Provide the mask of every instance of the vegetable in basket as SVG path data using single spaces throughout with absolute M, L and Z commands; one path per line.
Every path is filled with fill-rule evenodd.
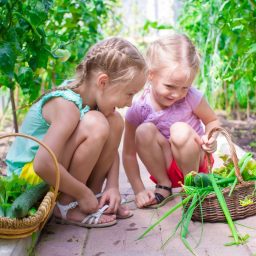
M 206 187 L 211 185 L 211 182 L 207 174 L 203 173 L 197 173 L 194 178 L 194 183 L 196 187 Z
M 225 199 L 222 192 L 223 188 L 229 187 L 237 181 L 234 169 L 234 164 L 230 164 L 228 158 L 226 158 L 226 166 L 213 170 L 213 173 L 209 174 L 192 172 L 188 173 L 184 178 L 183 193 L 181 193 L 182 197 L 182 201 L 178 203 L 170 209 L 143 233 L 138 239 L 142 238 L 156 226 L 167 217 L 182 206 L 183 210 L 182 217 L 175 229 L 174 233 L 180 228 L 181 232 L 180 233 L 182 241 L 188 250 L 194 255 L 196 255 L 196 253 L 187 240 L 188 228 L 194 211 L 196 207 L 201 207 L 204 200 L 210 193 L 215 193 L 218 201 L 226 219 L 228 225 L 232 233 L 233 241 L 225 244 L 227 246 L 244 244 L 249 240 L 249 235 L 240 235 L 232 218 Z M 256 180 L 256 161 L 252 159 L 252 153 L 247 153 L 239 160 L 238 164 L 243 175 L 244 181 L 249 180 Z M 247 195 L 244 199 L 238 202 L 245 207 L 254 203 L 252 195 Z M 172 236 L 163 244 L 166 244 L 174 234 Z
M 22 218 L 28 215 L 30 208 L 36 204 L 47 192 L 49 190 L 49 186 L 47 183 L 43 182 L 39 184 L 34 186 L 28 190 L 27 190 L 18 197 L 17 197 L 13 203 L 11 208 L 12 210 L 13 216 L 17 218 Z
M 44 182 L 37 185 L 31 185 L 25 180 L 14 174 L 10 176 L 4 176 L 0 177 L 0 217 L 4 217 L 15 218 L 15 217 L 20 218 L 27 216 L 31 207 L 35 205 L 47 192 L 49 190 L 49 186 Z
M 14 175 L 8 176 L 0 176 L 0 205 L 1 211 L 0 216 L 12 217 L 11 210 L 10 212 L 11 205 L 16 198 L 23 192 L 31 187 L 32 186 L 25 181 L 26 180 L 20 179 L 18 175 L 12 174 Z

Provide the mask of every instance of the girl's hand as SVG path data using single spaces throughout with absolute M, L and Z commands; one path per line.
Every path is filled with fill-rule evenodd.
M 143 208 L 145 206 L 152 204 L 152 202 L 155 198 L 155 195 L 153 191 L 149 190 L 144 190 L 142 191 L 137 194 L 136 194 L 135 198 L 135 202 L 138 208 Z
M 110 188 L 103 192 L 103 194 L 100 200 L 99 207 L 100 208 L 101 208 L 106 204 L 110 205 L 109 206 L 109 208 L 104 212 L 107 213 L 116 213 L 121 201 L 121 196 L 119 190 L 116 188 Z
M 207 135 L 203 135 L 201 138 L 202 142 L 202 146 L 201 144 L 203 150 L 208 153 L 214 153 L 216 151 L 217 147 L 217 142 L 216 137 L 212 136 L 209 140 Z

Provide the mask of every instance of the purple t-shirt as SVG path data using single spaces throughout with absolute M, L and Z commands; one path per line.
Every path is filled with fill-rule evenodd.
M 204 134 L 204 130 L 203 125 L 201 121 L 193 112 L 199 104 L 203 96 L 201 92 L 194 87 L 190 87 L 186 96 L 186 97 L 176 102 L 172 105 L 164 110 L 156 111 L 153 108 L 150 97 L 150 89 L 145 89 L 143 95 L 134 100 L 132 106 L 128 110 L 125 117 L 127 121 L 137 127 L 141 124 L 149 122 L 153 123 L 168 140 L 170 136 L 170 126 L 176 122 L 184 122 L 188 124 L 201 136 Z

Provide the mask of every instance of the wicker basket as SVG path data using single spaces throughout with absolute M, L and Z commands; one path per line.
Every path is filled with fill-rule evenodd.
M 235 167 L 235 174 L 238 179 L 238 183 L 230 196 L 228 195 L 231 188 L 225 188 L 222 192 L 231 215 L 232 219 L 235 220 L 242 219 L 256 214 L 256 203 L 255 182 L 253 181 L 248 182 L 244 181 L 240 173 L 236 151 L 229 134 L 224 128 L 218 128 L 213 128 L 209 134 L 209 139 L 214 132 L 219 132 L 223 134 L 228 142 L 231 156 L 233 162 Z M 193 214 L 192 219 L 194 221 L 199 221 L 210 222 L 226 222 L 225 216 L 220 206 L 217 198 L 215 193 L 210 193 L 205 199 L 201 205 L 196 207 Z M 238 200 L 242 200 L 248 195 L 252 195 L 253 204 L 246 206 L 241 206 Z M 187 204 L 186 208 L 189 206 Z
M 57 195 L 59 187 L 60 175 L 58 163 L 54 154 L 51 149 L 42 142 L 33 137 L 24 134 L 16 133 L 12 133 L 8 134 L 0 135 L 0 139 L 8 137 L 22 137 L 30 139 L 35 141 L 46 149 L 54 162 L 56 174 L 56 181 L 55 185 L 54 192 L 49 191 L 45 196 L 40 205 L 37 211 L 34 216 L 27 217 L 20 219 L 4 217 L 0 217 L 0 238 L 9 239 L 14 239 L 28 237 L 33 233 L 42 229 L 50 216 L 52 212 L 55 205 Z

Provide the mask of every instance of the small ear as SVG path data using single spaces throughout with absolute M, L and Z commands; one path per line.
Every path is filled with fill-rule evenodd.
M 97 80 L 97 84 L 100 89 L 104 89 L 108 83 L 109 81 L 109 77 L 106 75 L 108 74 L 102 73 L 98 76 Z

